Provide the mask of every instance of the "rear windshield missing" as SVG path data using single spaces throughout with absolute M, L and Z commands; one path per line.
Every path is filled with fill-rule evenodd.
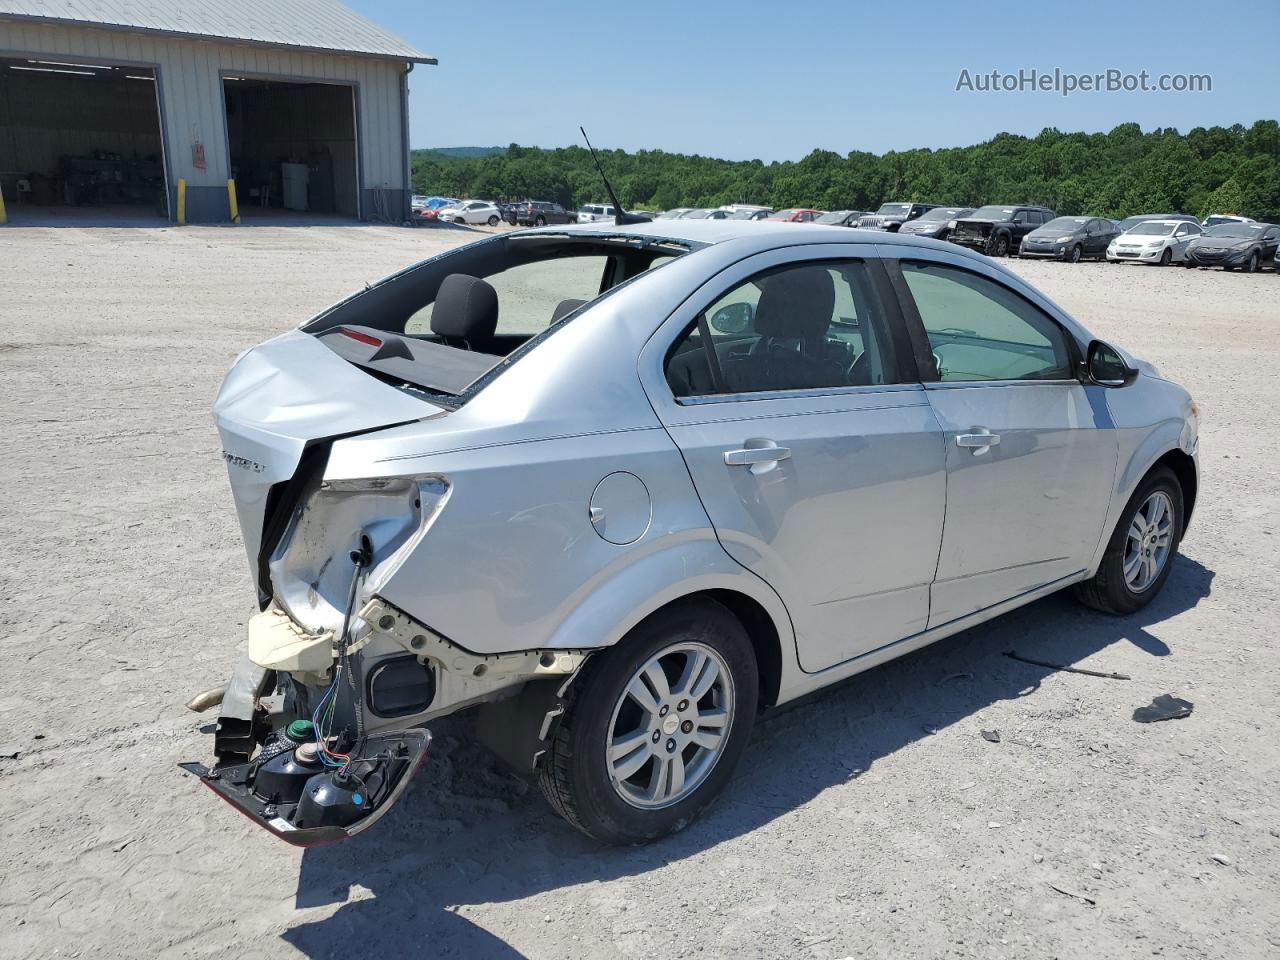
M 422 262 L 369 287 L 329 309 L 303 327 L 350 362 L 391 384 L 440 397 L 463 397 L 478 381 L 490 379 L 493 371 L 527 345 L 552 333 L 584 307 L 624 284 L 704 244 L 643 234 L 582 233 L 513 233 L 475 243 Z

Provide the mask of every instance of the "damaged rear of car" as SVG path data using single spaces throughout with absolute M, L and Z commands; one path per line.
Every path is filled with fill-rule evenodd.
M 611 349 L 616 339 L 647 337 L 644 323 L 627 325 L 625 289 L 702 244 L 622 234 L 596 232 L 514 234 L 486 240 L 416 265 L 352 296 L 302 326 L 243 354 L 226 378 L 214 409 L 259 609 L 249 622 L 247 649 L 226 689 L 204 695 L 201 706 L 221 703 L 212 766 L 183 764 L 224 799 L 284 840 L 304 846 L 342 839 L 369 827 L 398 798 L 429 748 L 426 720 L 478 704 L 484 739 L 515 767 L 531 772 L 573 677 L 591 651 L 621 625 L 608 584 L 650 552 L 631 534 L 641 516 L 667 530 L 706 528 L 705 517 L 660 514 L 625 476 L 665 476 L 670 486 L 689 485 L 688 475 L 635 381 L 634 351 Z M 596 323 L 570 323 L 575 317 L 607 309 L 615 298 L 617 310 Z M 670 503 L 697 502 L 686 490 L 657 490 Z M 652 284 L 644 302 L 660 307 L 664 287 Z

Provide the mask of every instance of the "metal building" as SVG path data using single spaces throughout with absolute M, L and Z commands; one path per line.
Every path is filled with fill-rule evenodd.
M 435 64 L 434 58 L 332 0 L 0 0 L 0 191 L 11 215 L 44 211 L 52 217 L 69 209 L 178 218 L 184 206 L 187 222 L 226 222 L 235 203 L 245 219 L 294 211 L 397 222 L 409 217 L 408 74 L 416 64 Z

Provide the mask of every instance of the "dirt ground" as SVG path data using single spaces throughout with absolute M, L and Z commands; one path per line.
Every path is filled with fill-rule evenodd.
M 761 723 L 733 784 L 708 816 L 676 837 L 648 848 L 603 849 L 576 833 L 449 722 L 415 787 L 390 816 L 356 841 L 302 853 L 247 823 L 175 767 L 209 755 L 208 722 L 181 707 L 191 693 L 223 682 L 237 657 L 253 597 L 209 409 L 220 379 L 239 351 L 298 322 L 357 286 L 470 236 L 460 229 L 250 228 L 0 230 L 0 743 L 0 957 L 559 957 L 1223 958 L 1280 957 L 1280 738 L 1276 738 L 1280 423 L 1280 277 L 1095 264 L 1017 263 L 1013 266 L 1101 335 L 1125 345 L 1192 389 L 1202 408 L 1202 490 L 1194 521 L 1164 594 L 1139 616 L 1110 619 L 1056 596 L 871 672 Z M 1146 726 L 1132 722 L 1133 709 L 1168 691 L 1195 701 L 1191 718 Z M 1012 648 L 1030 656 L 1133 676 L 1124 682 L 1050 671 L 1003 657 Z

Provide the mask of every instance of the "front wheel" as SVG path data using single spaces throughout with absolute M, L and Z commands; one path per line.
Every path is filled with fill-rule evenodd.
M 1006 234 L 1001 234 L 988 244 L 988 255 L 995 257 L 1004 257 L 1008 255 L 1009 249 L 1009 238 Z
M 1150 472 L 1129 500 L 1111 537 L 1097 572 L 1093 578 L 1076 586 L 1077 597 L 1086 605 L 1110 614 L 1130 614 L 1146 606 L 1162 589 L 1172 569 L 1172 563 L 1183 533 L 1184 506 L 1181 486 L 1171 470 L 1162 466 Z
M 1250 256 L 1244 268 L 1244 272 L 1249 273 L 1253 273 L 1258 271 L 1260 263 L 1260 258 L 1258 252 L 1254 251 Z
M 646 843 L 681 829 L 697 817 L 725 787 L 747 743 L 757 706 L 758 678 L 752 645 L 741 623 L 722 605 L 707 598 L 670 606 L 645 620 L 615 647 L 594 656 L 575 683 L 569 704 L 539 769 L 539 784 L 550 805 L 575 827 L 599 841 L 618 844 Z
M 1074 264 L 1079 263 L 1084 255 L 1080 245 L 1075 245 L 1070 252 L 1070 262 Z
M 1162 252 L 1159 262 L 1159 266 L 1164 267 L 1169 266 L 1172 261 L 1172 253 L 1171 249 L 1167 248 Z

